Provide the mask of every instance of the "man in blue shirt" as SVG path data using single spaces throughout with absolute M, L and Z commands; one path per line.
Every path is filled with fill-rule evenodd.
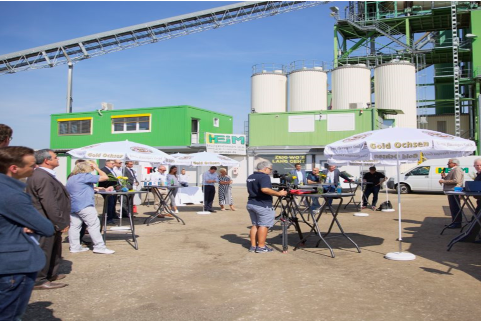
M 216 211 L 212 209 L 213 201 L 215 197 L 215 183 L 218 183 L 217 167 L 215 166 L 211 166 L 209 170 L 203 174 L 203 178 L 202 180 L 203 184 L 204 200 L 204 210 L 207 211 L 215 213 Z
M 33 150 L 26 147 L 13 146 L 0 148 L 0 209 L 0 320 L 20 320 L 27 307 L 37 274 L 46 264 L 46 260 L 43 250 L 39 247 L 38 236 L 48 237 L 54 234 L 54 226 L 48 219 L 44 217 L 33 207 L 31 197 L 23 191 L 27 185 L 18 180 L 31 176 L 37 166 Z
M 273 226 L 275 217 L 275 212 L 273 208 L 273 200 L 272 196 L 283 196 L 288 195 L 286 191 L 273 191 L 269 174 L 272 172 L 272 164 L 267 161 L 262 161 L 256 167 L 258 171 L 250 175 L 247 180 L 248 198 L 247 209 L 250 215 L 252 223 L 250 234 L 251 245 L 249 251 L 250 252 L 263 253 L 274 251 L 272 249 L 267 247 L 265 243 L 268 231 L 269 228 Z

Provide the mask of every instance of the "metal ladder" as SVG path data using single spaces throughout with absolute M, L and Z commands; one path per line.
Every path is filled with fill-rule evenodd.
M 453 75 L 454 97 L 454 104 L 455 126 L 455 136 L 460 137 L 461 133 L 460 106 L 459 81 L 460 72 L 459 63 L 459 52 L 458 54 L 459 46 L 459 42 L 457 22 L 457 10 L 455 1 L 451 1 L 451 12 L 452 34 L 452 41 L 453 63 Z

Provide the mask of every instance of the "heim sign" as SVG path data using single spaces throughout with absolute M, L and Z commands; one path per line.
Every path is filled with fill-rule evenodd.
M 222 154 L 246 155 L 246 135 L 226 134 L 210 133 L 206 133 L 205 139 L 207 152 Z

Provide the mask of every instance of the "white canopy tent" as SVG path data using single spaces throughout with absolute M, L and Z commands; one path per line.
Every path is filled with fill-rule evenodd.
M 173 164 L 188 166 L 193 166 L 197 167 L 208 166 L 239 166 L 239 162 L 226 156 L 219 154 L 208 152 L 197 152 L 199 153 L 187 154 L 176 154 L 170 155 L 175 159 Z M 198 214 L 210 214 L 210 212 L 204 210 L 196 213 Z M 197 173 L 197 177 L 199 176 Z
M 173 164 L 174 159 L 167 154 L 153 147 L 146 145 L 126 140 L 127 141 L 107 142 L 94 144 L 68 151 L 67 153 L 75 158 L 84 159 L 118 159 L 126 161 L 136 161 L 153 162 L 165 164 Z M 122 224 L 122 211 L 120 211 L 120 225 Z M 120 226 L 121 227 L 111 229 L 128 229 Z M 123 196 L 121 199 L 121 207 L 123 202 Z M 122 168 L 122 173 L 124 169 Z
M 379 164 L 386 165 L 397 166 L 397 174 L 399 182 L 399 167 L 401 163 L 410 163 L 417 162 L 422 152 L 426 159 L 447 158 L 451 158 L 468 156 L 477 149 L 473 141 L 457 137 L 447 134 L 430 130 L 407 128 L 387 128 L 389 129 L 376 130 L 354 135 L 331 144 L 326 145 L 324 152 L 328 157 L 328 161 L 337 164 L 359 162 L 359 161 L 372 162 Z M 402 252 L 402 240 L 401 217 L 402 219 L 400 187 L 398 183 L 398 206 L 399 252 L 393 252 L 389 253 L 384 257 L 394 260 L 411 260 L 416 259 L 414 255 L 406 252 Z

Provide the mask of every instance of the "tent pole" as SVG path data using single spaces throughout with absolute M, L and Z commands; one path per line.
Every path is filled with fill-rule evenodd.
M 402 253 L 402 239 L 401 220 L 401 202 L 400 183 L 400 169 L 399 156 L 399 152 L 397 152 L 397 158 L 396 156 L 397 162 L 397 179 L 398 183 L 397 187 L 398 199 L 398 220 L 399 238 L 398 236 L 399 244 L 399 253 Z

